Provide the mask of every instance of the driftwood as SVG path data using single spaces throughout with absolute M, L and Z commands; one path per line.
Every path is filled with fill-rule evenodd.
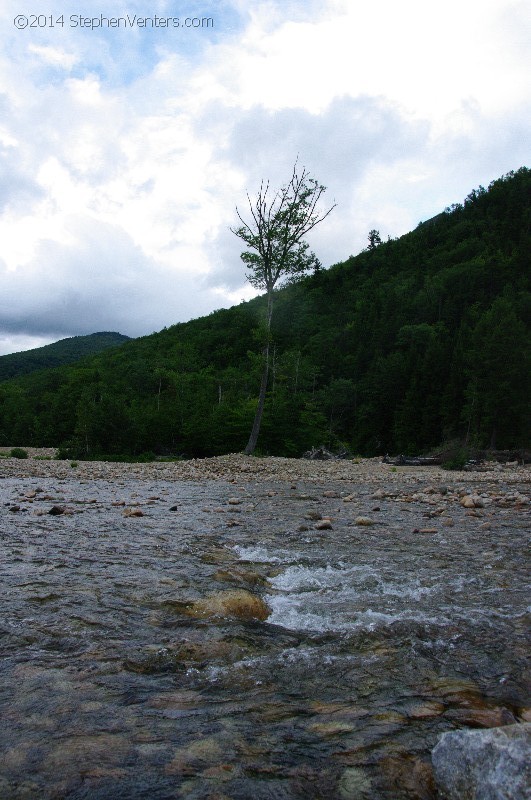
M 513 451 L 506 451 L 472 450 L 463 467 L 465 469 L 474 469 L 482 464 L 491 462 L 523 464 L 530 463 L 531 459 L 531 453 L 525 450 Z M 444 453 L 429 457 L 409 457 L 402 454 L 390 459 L 389 455 L 385 455 L 383 459 L 383 463 L 398 466 L 434 466 L 443 464 L 447 462 L 452 454 Z
M 325 447 L 322 446 L 318 448 L 313 448 L 303 454 L 302 458 L 313 460 L 342 460 L 351 458 L 351 455 L 346 450 L 342 450 L 338 453 L 334 454 Z
M 442 464 L 442 458 L 438 457 L 407 457 L 403 455 L 400 455 L 394 459 L 390 459 L 387 454 L 383 459 L 383 463 L 390 464 L 396 466 L 434 466 Z

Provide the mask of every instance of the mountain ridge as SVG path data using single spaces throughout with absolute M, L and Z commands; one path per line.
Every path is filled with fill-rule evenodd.
M 57 367 L 70 364 L 88 355 L 92 355 L 110 347 L 117 346 L 131 340 L 128 336 L 115 332 L 104 331 L 80 336 L 67 337 L 50 344 L 27 350 L 0 356 L 0 382 L 31 373 L 37 370 Z

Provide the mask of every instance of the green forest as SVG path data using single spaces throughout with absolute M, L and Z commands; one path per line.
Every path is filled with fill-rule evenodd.
M 421 454 L 453 440 L 472 447 L 505 449 L 529 447 L 530 337 L 531 170 L 523 167 L 477 190 L 399 239 L 373 243 L 366 251 L 275 291 L 270 351 L 271 363 L 266 404 L 257 453 L 297 457 L 315 445 L 362 455 Z M 252 424 L 260 380 L 266 309 L 264 296 L 86 357 L 69 366 L 43 370 L 0 383 L 0 445 L 59 446 L 71 457 L 153 454 L 201 457 L 243 450 Z
M 0 382 L 15 377 L 28 374 L 37 370 L 71 364 L 88 355 L 94 354 L 123 343 L 130 340 L 130 337 L 114 332 L 100 332 L 87 335 L 66 338 L 52 344 L 17 353 L 0 356 Z

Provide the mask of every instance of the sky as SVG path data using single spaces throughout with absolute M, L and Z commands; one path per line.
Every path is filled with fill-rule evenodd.
M 246 281 L 240 242 L 229 229 L 237 224 L 236 206 L 245 214 L 247 192 L 252 198 L 264 178 L 276 189 L 289 181 L 295 160 L 327 188 L 321 208 L 337 204 L 330 216 L 307 237 L 325 268 L 363 250 L 370 229 L 378 229 L 383 240 L 400 236 L 480 186 L 529 163 L 531 13 L 525 0 L 362 0 L 148 0 L 82 0 L 77 4 L 63 0 L 0 0 L 0 355 L 27 349 L 71 336 L 114 330 L 135 338 L 240 302 L 256 294 Z

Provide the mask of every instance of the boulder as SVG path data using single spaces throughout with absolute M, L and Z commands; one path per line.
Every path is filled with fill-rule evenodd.
M 443 734 L 432 752 L 432 761 L 436 781 L 442 797 L 452 800 L 529 800 L 531 796 L 531 724 L 526 723 L 482 730 L 458 730 Z
M 226 617 L 244 620 L 266 620 L 270 613 L 270 609 L 261 598 L 245 590 L 230 590 L 216 593 L 195 602 L 187 609 L 187 613 L 194 617 Z

